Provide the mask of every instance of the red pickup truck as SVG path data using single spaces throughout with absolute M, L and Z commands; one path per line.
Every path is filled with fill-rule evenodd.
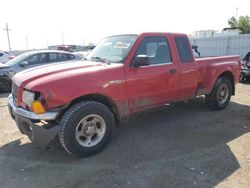
M 58 135 L 61 143 L 67 152 L 73 155 L 83 157 L 93 155 L 103 150 L 108 143 L 116 126 L 121 118 L 136 112 L 149 108 L 192 98 L 196 96 L 205 95 L 206 102 L 212 109 L 219 110 L 224 109 L 229 103 L 231 96 L 235 94 L 235 84 L 239 81 L 241 63 L 239 56 L 229 56 L 194 59 L 188 37 L 184 34 L 168 33 L 144 33 L 139 35 L 118 35 L 105 38 L 91 53 L 86 60 L 73 63 L 68 62 L 34 68 L 16 74 L 13 79 L 12 93 L 9 97 L 9 110 L 21 133 L 27 135 L 33 143 L 42 146 L 47 144 Z

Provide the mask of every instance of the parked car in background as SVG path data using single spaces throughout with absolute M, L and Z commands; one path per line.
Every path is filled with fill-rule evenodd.
M 79 60 L 83 59 L 83 58 L 79 56 L 72 53 L 62 51 L 48 50 L 43 50 L 41 51 L 33 51 L 25 53 L 11 60 L 6 63 L 0 63 L 0 93 L 7 92 L 11 90 L 11 80 L 15 73 L 25 70 L 30 68 L 52 63 L 61 62 L 72 60 Z
M 9 61 L 10 60 L 15 58 L 15 56 L 10 53 L 6 51 L 1 51 L 0 49 L 0 63 L 5 63 Z
M 58 45 L 48 46 L 48 49 L 51 50 L 58 50 L 70 52 L 75 52 L 86 51 L 90 51 L 94 49 L 95 47 L 95 45 L 90 44 L 88 45 L 83 46 L 81 45 Z
M 243 82 L 250 79 L 250 51 L 244 58 L 242 61 L 242 64 L 240 77 L 240 81 Z

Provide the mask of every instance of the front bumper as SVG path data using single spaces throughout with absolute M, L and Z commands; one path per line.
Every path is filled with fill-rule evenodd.
M 10 94 L 8 98 L 8 103 L 10 107 L 11 107 L 13 112 L 18 115 L 29 119 L 38 120 L 55 120 L 59 113 L 57 112 L 48 112 L 41 114 L 37 114 L 33 112 L 26 110 L 22 108 L 16 107 L 14 103 L 14 100 L 12 94 Z
M 55 123 L 42 122 L 39 120 L 53 120 L 57 117 L 58 113 L 59 112 L 47 112 L 43 114 L 38 115 L 34 113 L 24 109 L 17 107 L 14 102 L 12 95 L 11 94 L 8 98 L 8 102 L 9 112 L 11 116 L 15 121 L 18 128 L 21 133 L 28 136 L 32 143 L 38 146 L 42 147 L 46 146 L 49 142 L 55 138 L 59 131 L 59 127 L 60 126 Z

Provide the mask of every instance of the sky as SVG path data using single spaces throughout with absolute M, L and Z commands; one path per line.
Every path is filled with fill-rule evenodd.
M 228 18 L 236 15 L 236 8 L 238 8 L 238 16 L 250 15 L 249 9 L 250 5 L 250 0 L 228 0 L 226 1 L 212 0 L 203 1 L 199 0 L 173 0 L 169 1 L 159 0 L 86 0 L 5 0 L 1 2 L 0 19 L 0 50 L 8 50 L 7 33 L 3 30 L 7 22 L 10 29 L 10 41 L 12 50 L 20 50 L 45 48 L 49 45 L 70 44 L 74 44 L 81 45 L 91 43 L 89 42 L 97 43 L 104 37 L 116 34 L 138 33 L 145 32 L 174 32 L 191 34 L 193 31 L 211 29 L 219 31 L 228 26 L 227 23 Z

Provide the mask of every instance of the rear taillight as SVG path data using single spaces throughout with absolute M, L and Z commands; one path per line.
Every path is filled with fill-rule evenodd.
M 9 56 L 8 59 L 10 60 L 16 58 L 13 56 Z

